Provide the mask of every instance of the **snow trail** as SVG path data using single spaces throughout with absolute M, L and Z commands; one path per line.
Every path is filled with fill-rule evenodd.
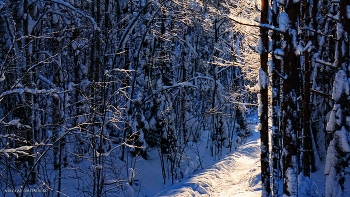
M 194 196 L 227 197 L 256 197 L 261 196 L 260 158 L 260 147 L 259 132 L 255 130 L 252 130 L 252 135 L 245 140 L 245 143 L 238 147 L 236 151 L 230 154 L 215 164 L 205 169 L 201 172 L 182 182 L 174 185 L 162 192 L 157 196 Z

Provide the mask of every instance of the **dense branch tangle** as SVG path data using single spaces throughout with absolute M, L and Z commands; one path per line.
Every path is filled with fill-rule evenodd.
M 241 31 L 230 31 L 233 24 L 222 15 L 228 12 L 228 3 L 220 1 L 211 2 L 158 0 L 154 1 L 104 0 L 72 0 L 68 1 L 58 0 L 12 1 L 4 0 L 1 9 L 0 21 L 2 38 L 0 60 L 4 60 L 1 70 L 0 85 L 0 114 L 5 114 L 1 119 L 5 124 L 0 125 L 1 133 L 7 136 L 15 133 L 16 138 L 2 138 L 1 148 L 18 150 L 22 147 L 34 147 L 28 150 L 35 157 L 1 158 L 6 170 L 6 177 L 1 176 L 0 187 L 17 188 L 11 173 L 19 173 L 26 187 L 46 187 L 51 193 L 60 195 L 64 186 L 64 173 L 68 171 L 75 175 L 77 193 L 84 191 L 91 196 L 102 196 L 108 193 L 120 193 L 123 189 L 137 186 L 133 185 L 132 170 L 123 170 L 135 167 L 138 156 L 148 159 L 148 151 L 157 149 L 162 162 L 162 169 L 164 180 L 173 182 L 184 177 L 184 163 L 201 162 L 186 156 L 185 150 L 201 144 L 203 130 L 209 130 L 209 138 L 208 147 L 214 157 L 218 157 L 224 148 L 234 149 L 237 145 L 236 139 L 247 135 L 244 122 L 246 105 L 252 99 L 243 85 L 249 83 L 244 77 L 243 69 L 253 69 L 240 66 L 246 64 L 257 66 L 248 53 L 253 53 L 251 49 L 245 45 L 245 36 Z M 34 145 L 35 143 L 51 144 L 49 150 Z M 52 169 L 53 179 L 45 173 Z M 13 169 L 13 161 L 17 162 L 17 166 Z M 26 167 L 26 158 L 30 161 Z

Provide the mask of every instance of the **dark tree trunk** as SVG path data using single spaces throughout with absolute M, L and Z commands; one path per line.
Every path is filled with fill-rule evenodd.
M 268 30 L 263 28 L 260 29 L 261 36 L 261 40 L 263 45 L 263 49 L 260 55 L 261 61 L 260 59 L 261 68 L 260 72 L 263 72 L 263 78 L 259 78 L 260 84 L 260 106 L 261 110 L 260 115 L 260 121 L 261 127 L 260 131 L 261 149 L 261 167 L 262 189 L 262 196 L 264 197 L 271 196 L 270 179 L 269 153 L 269 143 L 268 120 L 268 85 L 266 84 L 268 73 L 267 75 L 268 69 L 268 64 L 267 66 L 268 58 Z M 261 15 L 261 23 L 266 24 L 268 23 L 268 0 L 262 0 Z
M 311 82 L 312 64 L 312 60 L 313 52 L 310 50 L 306 50 L 304 58 L 304 71 L 302 99 L 302 106 L 303 114 L 302 131 L 303 129 L 302 138 L 302 162 L 303 166 L 302 167 L 302 171 L 305 176 L 310 177 L 312 169 L 312 166 L 314 166 L 314 157 L 312 143 L 311 122 L 311 109 L 310 105 L 311 95 Z M 309 2 L 304 4 L 302 8 L 302 14 L 305 25 L 305 30 L 307 26 L 308 27 L 313 26 L 315 30 L 316 20 L 314 14 L 317 7 L 318 0 L 314 0 L 313 2 Z M 314 36 L 310 30 L 306 30 L 305 39 L 305 44 L 315 41 Z M 312 13 L 310 13 L 309 6 L 312 6 Z
M 295 3 L 291 0 L 285 9 L 290 19 L 290 27 L 284 36 L 287 45 L 284 50 L 284 73 L 286 77 L 282 86 L 284 104 L 281 110 L 283 112 L 281 128 L 283 135 L 283 146 L 285 150 L 283 157 L 283 170 L 284 172 L 283 195 L 288 196 L 298 195 L 298 173 L 299 169 L 298 156 L 298 148 L 299 148 L 297 136 L 299 123 L 298 112 L 298 102 L 300 82 L 299 74 L 300 62 L 295 53 L 295 46 L 293 44 L 293 38 L 297 37 L 298 20 L 297 22 L 300 9 L 299 8 L 300 3 Z
M 271 145 L 272 157 L 271 161 L 272 171 L 272 192 L 273 196 L 279 196 L 279 182 L 281 174 L 280 157 L 281 159 L 281 144 L 280 121 L 280 85 L 281 87 L 279 74 L 281 71 L 281 62 L 273 54 L 272 59 L 273 64 L 272 77 L 272 129 L 271 127 L 272 133 L 272 138 Z M 276 0 L 273 0 L 273 8 L 272 25 L 278 27 L 278 18 L 279 10 Z M 272 51 L 280 47 L 280 33 L 274 30 L 272 37 Z

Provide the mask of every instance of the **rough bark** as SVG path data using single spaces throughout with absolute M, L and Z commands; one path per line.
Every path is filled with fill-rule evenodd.
M 279 196 L 279 182 L 281 174 L 280 172 L 281 170 L 280 162 L 281 154 L 281 143 L 280 120 L 280 85 L 281 87 L 279 74 L 281 71 L 281 61 L 279 60 L 273 55 L 272 58 L 273 65 L 272 76 L 272 117 L 272 129 L 271 127 L 272 133 L 271 146 L 272 156 L 271 162 L 272 170 L 272 192 L 273 196 Z M 278 19 L 279 9 L 276 0 L 273 0 L 272 9 L 273 16 L 272 17 L 272 25 L 278 27 Z M 274 31 L 272 37 L 272 51 L 280 47 L 280 32 Z
M 261 166 L 262 188 L 262 196 L 266 197 L 271 196 L 270 179 L 269 153 L 269 144 L 268 121 L 268 85 L 267 84 L 263 85 L 260 85 L 260 109 L 261 107 L 260 120 L 261 127 L 260 129 L 261 151 Z M 268 64 L 267 66 L 268 58 L 268 33 L 267 29 L 260 28 L 261 37 L 261 41 L 263 46 L 263 49 L 260 55 L 261 72 L 265 72 L 264 76 L 268 76 L 267 74 Z M 268 23 L 268 0 L 261 0 L 261 23 L 266 24 Z M 264 78 L 258 80 L 268 80 Z
M 284 50 L 284 73 L 286 77 L 283 84 L 283 99 L 284 105 L 282 108 L 283 113 L 281 129 L 283 134 L 283 145 L 285 150 L 283 157 L 283 170 L 284 172 L 283 195 L 288 196 L 298 195 L 298 178 L 297 176 L 299 168 L 298 159 L 298 141 L 297 137 L 299 120 L 298 115 L 298 109 L 297 102 L 298 102 L 300 82 L 299 75 L 299 69 L 300 63 L 298 58 L 295 53 L 295 46 L 293 44 L 293 36 L 294 40 L 297 35 L 299 8 L 300 3 L 295 3 L 289 0 L 289 4 L 285 7 L 290 20 L 290 29 L 284 34 L 284 38 L 287 44 Z

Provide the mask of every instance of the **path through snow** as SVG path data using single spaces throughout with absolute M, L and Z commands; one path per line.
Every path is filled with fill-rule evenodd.
M 256 197 L 261 196 L 260 162 L 260 147 L 259 132 L 255 130 L 252 130 L 252 135 L 246 139 L 244 143 L 240 146 L 239 146 L 235 152 L 227 156 L 215 164 L 205 169 L 201 172 L 182 182 L 174 185 L 162 192 L 157 196 L 199 196 L 222 197 Z

